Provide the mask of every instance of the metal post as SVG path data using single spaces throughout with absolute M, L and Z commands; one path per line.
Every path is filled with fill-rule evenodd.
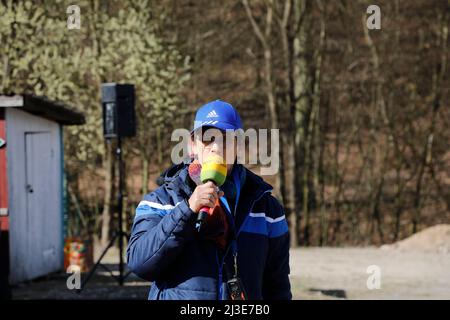
M 116 152 L 118 164 L 119 185 L 118 188 L 118 221 L 119 225 L 118 229 L 119 237 L 118 236 L 119 242 L 119 260 L 120 258 L 119 267 L 119 284 L 123 286 L 123 229 L 122 231 L 123 225 L 122 215 L 123 207 L 123 175 L 122 160 L 121 139 L 119 135 L 117 142 L 117 147 Z

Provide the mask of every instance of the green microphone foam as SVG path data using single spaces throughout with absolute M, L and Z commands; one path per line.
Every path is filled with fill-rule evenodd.
M 226 179 L 227 171 L 226 164 L 224 163 L 222 157 L 217 156 L 206 159 L 202 166 L 200 178 L 203 183 L 205 183 L 208 181 L 212 181 L 218 186 L 222 186 Z

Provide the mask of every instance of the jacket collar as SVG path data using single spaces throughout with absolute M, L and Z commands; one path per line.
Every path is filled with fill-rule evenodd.
M 262 178 L 255 174 L 251 171 L 249 169 L 245 168 L 246 172 L 246 180 L 241 192 L 245 192 L 250 198 L 255 199 L 259 198 L 262 194 L 268 191 L 273 189 L 273 187 L 262 179 Z

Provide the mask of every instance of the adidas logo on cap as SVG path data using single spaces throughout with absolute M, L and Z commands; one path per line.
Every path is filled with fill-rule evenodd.
M 215 111 L 216 110 L 214 110 L 210 111 L 207 115 L 207 118 L 219 117 Z

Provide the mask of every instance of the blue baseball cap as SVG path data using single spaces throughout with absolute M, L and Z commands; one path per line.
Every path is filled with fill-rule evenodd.
M 219 100 L 215 100 L 204 105 L 197 110 L 196 116 L 194 122 L 194 127 L 191 133 L 200 128 L 205 126 L 210 127 L 216 128 L 224 131 L 229 130 L 233 130 L 242 129 L 241 119 L 238 113 L 232 105 L 226 102 Z

